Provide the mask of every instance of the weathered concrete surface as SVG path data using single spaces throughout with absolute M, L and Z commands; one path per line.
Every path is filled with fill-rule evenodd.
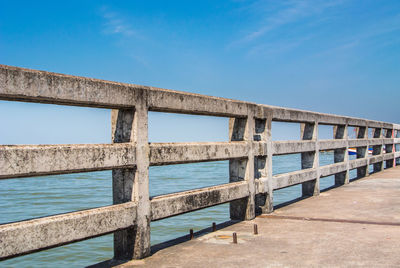
M 318 121 L 322 124 L 334 124 L 354 126 L 365 126 L 381 128 L 391 128 L 400 126 L 389 123 L 315 112 L 265 105 L 257 105 L 253 103 L 170 90 L 146 86 L 114 82 L 89 78 L 73 76 L 10 66 L 0 64 L 0 99 L 6 100 L 36 102 L 83 106 L 114 108 L 132 108 L 136 105 L 136 101 L 141 98 L 144 94 L 148 95 L 148 102 L 149 110 L 155 111 L 174 112 L 192 114 L 203 114 L 221 116 L 246 117 L 250 108 L 254 113 L 255 117 L 263 119 L 270 115 L 274 121 L 301 122 L 313 122 Z
M 197 237 L 193 240 L 164 249 L 157 252 L 147 259 L 125 263 L 119 267 L 400 267 L 400 167 L 396 167 L 320 194 L 276 210 L 273 214 L 259 216 L 254 221 L 240 222 L 213 233 Z M 238 235 L 238 244 L 231 244 L 231 233 L 235 231 Z M 253 235 L 253 223 L 258 223 L 259 235 Z
M 339 148 L 345 148 L 346 146 L 346 140 L 342 139 L 335 138 L 334 140 L 319 140 L 320 148 L 320 150 L 329 150 Z
M 322 177 L 327 176 L 341 172 L 346 171 L 347 169 L 347 162 L 342 162 L 333 164 L 329 165 L 323 166 L 320 167 L 321 175 Z
M 309 196 L 318 195 L 320 191 L 319 182 L 320 176 L 319 159 L 318 126 L 318 121 L 317 121 L 313 123 L 302 123 L 300 126 L 300 136 L 302 140 L 310 140 L 315 141 L 315 151 L 312 151 L 301 153 L 301 165 L 302 169 L 306 169 L 313 168 L 316 170 L 316 179 L 307 181 L 302 183 L 302 196 Z
M 134 144 L 136 148 L 135 154 L 136 164 L 136 169 L 113 169 L 113 203 L 116 204 L 133 201 L 137 202 L 137 213 L 135 226 L 125 230 L 114 233 L 114 258 L 121 260 L 141 259 L 150 255 L 150 234 L 151 206 L 149 198 L 149 155 L 148 130 L 148 118 L 147 95 L 144 91 L 141 98 L 137 99 L 135 109 L 127 109 L 113 110 L 112 117 L 112 137 L 114 143 L 127 142 Z
M 231 142 L 244 141 L 246 142 L 249 149 L 247 159 L 237 159 L 229 161 L 229 183 L 244 181 L 248 184 L 248 192 L 247 197 L 230 202 L 230 218 L 237 220 L 250 220 L 255 218 L 255 196 L 256 192 L 255 181 L 255 172 L 254 168 L 255 166 L 253 146 L 254 137 L 256 133 L 256 129 L 253 110 L 249 110 L 246 119 L 235 118 L 231 118 L 229 122 L 229 138 Z
M 316 144 L 315 141 L 303 140 L 305 141 L 276 141 L 272 142 L 273 153 L 274 155 L 289 154 L 305 152 L 311 151 L 315 151 Z
M 152 220 L 159 220 L 164 218 L 181 214 L 187 212 L 219 204 L 225 203 L 229 201 L 235 200 L 247 197 L 249 194 L 249 189 L 248 184 L 244 181 L 232 183 L 192 190 L 166 195 L 156 197 L 151 200 L 152 214 Z
M 55 174 L 61 174 L 77 172 L 85 172 L 99 170 L 105 170 L 117 167 L 131 168 L 136 164 L 135 155 L 136 145 L 126 144 L 84 144 L 62 145 L 10 145 L 0 146 L 0 179 L 5 178 L 25 177 Z
M 107 230 L 118 230 L 115 234 L 115 259 L 142 258 L 150 254 L 150 221 L 225 202 L 231 201 L 231 218 L 252 220 L 260 207 L 263 212 L 272 212 L 273 187 L 281 188 L 297 183 L 303 183 L 303 195 L 319 195 L 319 177 L 341 172 L 336 177 L 337 182 L 346 183 L 349 168 L 359 168 L 359 174 L 366 175 L 369 163 L 374 165 L 374 171 L 381 171 L 385 160 L 388 167 L 393 165 L 393 157 L 400 157 L 399 151 L 393 153 L 390 146 L 400 142 L 399 125 L 382 122 L 258 104 L 144 86 L 118 83 L 0 65 L 0 100 L 20 101 L 106 108 L 114 109 L 112 119 L 113 144 L 99 145 L 56 145 L 14 146 L 0 145 L 0 179 L 16 177 L 113 169 L 113 203 L 135 202 L 135 225 L 130 224 L 125 231 L 110 224 Z M 225 143 L 178 143 L 148 144 L 148 111 L 170 112 L 230 117 L 230 140 Z M 150 165 L 159 165 L 217 160 L 230 159 L 229 180 L 233 184 L 197 190 L 149 199 L 148 170 Z M 302 171 L 272 177 L 272 154 L 302 153 Z M 271 121 L 301 122 L 301 141 L 271 141 Z M 63 232 L 52 234 L 54 239 L 51 243 L 32 243 L 29 250 L 36 250 L 85 238 L 82 226 L 74 235 L 65 237 Z M 359 160 L 348 161 L 346 150 L 350 145 L 346 134 L 348 126 L 358 126 L 358 141 L 351 142 L 362 146 L 357 149 Z M 319 141 L 317 127 L 321 124 L 335 125 L 335 140 Z M 319 167 L 319 150 L 335 149 L 335 164 Z M 59 225 L 64 228 L 70 217 L 74 218 L 77 213 L 54 218 L 43 218 L 38 222 L 44 227 L 49 219 L 50 228 Z M 7 226 L 0 226 L 0 242 L 10 243 L 8 239 L 19 232 L 9 233 Z M 373 127 L 374 137 L 369 140 L 364 131 Z M 27 228 L 36 228 L 31 221 L 18 223 L 19 228 L 25 224 Z M 11 250 L 3 257 L 11 257 L 15 252 L 26 253 L 22 245 L 20 251 Z M 367 157 L 366 150 L 371 144 L 374 149 L 373 157 Z M 45 234 L 46 229 L 40 228 L 38 240 Z M 92 234 L 89 229 L 87 238 L 104 232 Z M 97 210 L 85 212 L 104 215 Z M 383 155 L 383 145 L 387 150 Z
M 36 251 L 39 249 L 49 248 L 96 236 L 105 234 L 130 227 L 135 224 L 137 206 L 135 202 L 128 202 L 128 203 L 80 211 L 35 219 L 31 220 L 0 225 L 0 260 L 11 257 Z
M 283 188 L 308 181 L 316 179 L 317 175 L 316 169 L 313 168 L 302 170 L 281 174 L 273 176 L 272 181 L 272 185 L 274 190 Z
M 183 163 L 203 161 L 213 161 L 237 158 L 243 158 L 247 157 L 249 151 L 249 147 L 246 142 L 237 141 L 232 143 L 226 142 L 204 142 L 196 143 L 198 142 L 182 143 L 154 143 L 150 144 L 150 161 L 151 165 L 159 165 Z

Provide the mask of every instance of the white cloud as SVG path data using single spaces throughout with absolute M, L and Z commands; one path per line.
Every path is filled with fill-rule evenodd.
M 121 16 L 121 15 L 115 12 L 109 11 L 108 8 L 104 7 L 102 9 L 102 16 L 105 20 L 105 22 L 103 32 L 106 34 L 118 34 L 123 36 L 128 37 L 136 36 L 137 34 L 133 29 Z
M 366 18 L 364 14 L 359 15 L 348 28 L 340 28 L 348 18 L 350 11 L 349 7 L 354 8 L 355 4 L 345 0 L 284 0 L 280 1 L 266 0 L 258 0 L 247 5 L 240 10 L 241 14 L 245 14 L 253 19 L 252 26 L 236 40 L 227 46 L 228 50 L 234 47 L 247 49 L 246 55 L 252 57 L 264 56 L 268 57 L 287 53 L 301 47 L 305 48 L 306 53 L 316 56 L 326 55 L 332 53 L 350 51 L 362 46 L 372 47 L 376 48 L 398 42 L 398 38 L 393 37 L 393 33 L 400 31 L 400 14 L 391 12 L 386 9 L 381 10 L 375 16 Z M 331 30 L 336 22 L 338 26 L 337 32 Z M 308 44 L 313 49 L 307 49 Z
M 344 0 L 316 0 L 312 1 L 302 0 L 291 0 L 276 2 L 268 0 L 262 0 L 254 3 L 249 6 L 250 13 L 256 14 L 262 17 L 260 20 L 258 27 L 244 35 L 245 36 L 230 45 L 236 45 L 251 42 L 266 35 L 268 33 L 286 25 L 293 24 L 302 19 L 317 15 L 323 12 L 327 9 L 341 4 Z
M 371 41 L 374 47 L 386 46 L 398 42 L 398 38 L 393 38 L 393 33 L 400 32 L 400 14 L 372 23 L 366 25 L 361 29 L 357 32 L 350 35 L 343 36 L 338 42 L 329 48 L 325 50 L 319 52 L 314 55 L 318 56 L 336 53 L 339 51 L 343 51 L 352 49 L 361 46 L 368 44 L 371 48 Z

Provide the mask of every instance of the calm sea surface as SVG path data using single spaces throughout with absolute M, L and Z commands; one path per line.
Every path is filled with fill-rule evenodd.
M 96 172 L 28 178 L 0 180 L 0 223 L 16 221 L 79 210 L 103 206 L 112 204 L 112 188 L 111 171 Z M 112 234 L 104 236 L 0 262 L 0 267 L 81 267 L 97 263 L 112 258 L 113 254 Z M 228 161 L 213 162 L 156 167 L 150 167 L 150 195 L 152 196 L 215 185 L 223 184 L 228 182 Z M 220 223 L 229 220 L 229 205 L 225 204 L 151 223 L 151 241 L 152 245 L 185 235 L 191 228 L 196 231 L 209 227 L 212 222 Z M 273 173 L 276 174 L 293 171 L 300 169 L 300 154 L 273 157 Z M 301 196 L 301 185 L 274 191 L 274 206 Z M 333 163 L 333 153 L 320 153 L 320 159 L 321 165 Z M 333 185 L 335 179 L 331 176 L 321 179 L 321 189 L 326 188 Z M 350 178 L 355 176 L 354 171 L 350 171 Z

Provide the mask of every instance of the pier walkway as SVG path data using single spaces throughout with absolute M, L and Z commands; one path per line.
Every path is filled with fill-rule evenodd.
M 192 240 L 158 251 L 149 258 L 129 262 L 121 266 L 122 267 L 278 267 L 400 267 L 400 166 L 398 166 L 331 190 L 278 209 L 271 214 L 258 216 L 252 221 L 239 222 L 216 231 L 200 234 Z M 238 244 L 232 244 L 232 232 L 237 232 Z M 253 226 L 255 222 L 258 226 L 258 235 L 253 235 Z
M 369 265 L 400 266 L 399 240 L 400 171 L 393 166 L 400 164 L 400 124 L 233 100 L 146 86 L 114 82 L 0 65 L 0 100 L 28 102 L 108 109 L 111 116 L 111 141 L 107 144 L 56 144 L 0 145 L 0 180 L 64 174 L 112 170 L 112 205 L 8 223 L 0 224 L 0 261 L 96 237 L 113 233 L 113 262 L 120 263 L 138 259 L 128 265 L 204 267 L 322 266 L 348 266 Z M 148 116 L 149 112 L 225 117 L 229 120 L 227 140 L 222 142 L 185 142 L 157 143 L 149 142 Z M 151 248 L 150 240 L 151 232 L 150 223 L 156 221 L 229 202 L 230 219 L 237 221 L 220 226 L 219 231 L 204 235 L 197 234 L 192 241 L 167 247 Z M 176 165 L 208 161 L 229 161 L 229 172 L 225 184 L 154 196 L 150 196 L 149 181 L 149 168 L 153 166 Z M 274 212 L 274 191 L 301 184 L 303 200 Z M 298 171 L 273 175 L 273 157 L 299 153 Z M 275 122 L 299 126 L 298 140 L 272 140 Z M 335 185 L 344 187 L 320 193 L 320 179 L 334 175 Z M 320 163 L 320 153 L 332 152 L 333 163 L 327 164 Z M 328 139 L 322 139 L 319 133 L 324 129 L 333 131 Z M 350 173 L 355 170 L 358 178 L 367 177 L 350 184 Z M 238 244 L 231 244 L 233 231 L 238 234 Z M 253 225 L 258 223 L 259 235 L 253 235 Z M 350 151 L 357 152 L 353 159 L 348 156 Z M 186 180 L 192 179 L 190 174 L 186 174 Z M 369 176 L 372 169 L 375 175 Z

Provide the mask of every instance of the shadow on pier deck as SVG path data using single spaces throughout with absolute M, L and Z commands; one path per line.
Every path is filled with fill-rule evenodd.
M 132 261 L 124 264 L 119 267 L 273 267 L 378 267 L 400 267 L 400 167 L 396 167 L 321 194 L 281 208 L 268 215 L 262 215 L 251 221 L 237 223 L 211 233 L 199 235 L 193 240 L 178 244 L 158 251 L 150 257 L 143 260 Z M 238 233 L 238 244 L 232 244 L 232 232 Z M 259 235 L 253 235 L 253 223 L 258 225 Z

